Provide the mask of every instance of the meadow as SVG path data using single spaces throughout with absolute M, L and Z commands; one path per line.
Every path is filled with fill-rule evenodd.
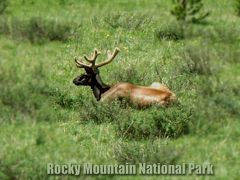
M 204 0 L 204 10 L 211 13 L 202 24 L 189 23 L 183 30 L 176 19 L 171 13 L 172 1 L 150 0 L 67 0 L 12 0 L 0 17 L 0 163 L 0 179 L 74 179 L 74 176 L 48 176 L 46 172 L 47 163 L 65 164 L 70 163 L 78 164 L 87 163 L 99 164 L 152 163 L 174 164 L 189 163 L 203 164 L 210 163 L 214 166 L 214 176 L 201 176 L 193 175 L 186 178 L 193 179 L 236 179 L 240 176 L 239 167 L 240 145 L 239 141 L 240 133 L 240 60 L 240 18 L 235 11 L 235 0 Z M 109 65 L 100 69 L 102 80 L 109 85 L 118 82 L 130 82 L 136 84 L 149 86 L 152 82 L 161 82 L 169 86 L 172 91 L 176 94 L 180 103 L 174 104 L 166 108 L 160 107 L 155 107 L 139 110 L 124 102 L 101 103 L 96 101 L 89 87 L 77 87 L 72 83 L 72 79 L 84 72 L 76 67 L 74 61 L 75 56 L 80 57 L 84 54 L 90 54 L 95 47 L 102 51 L 99 61 L 104 60 L 106 51 L 119 47 L 121 51 L 114 61 Z M 82 176 L 78 178 L 95 179 L 185 179 L 186 176 Z

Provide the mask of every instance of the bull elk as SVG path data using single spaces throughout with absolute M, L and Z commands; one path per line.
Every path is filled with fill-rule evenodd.
M 108 50 L 108 58 L 104 61 L 96 65 L 96 58 L 101 54 L 96 48 L 90 58 L 85 55 L 83 56 L 87 63 L 84 63 L 82 59 L 75 58 L 75 63 L 78 68 L 84 68 L 86 73 L 81 75 L 74 78 L 73 83 L 78 86 L 80 85 L 85 86 L 90 86 L 97 101 L 111 101 L 117 99 L 126 98 L 130 100 L 130 102 L 139 107 L 145 107 L 150 106 L 154 104 L 164 106 L 176 100 L 176 97 L 174 93 L 170 91 L 170 90 L 166 85 L 156 82 L 152 83 L 152 85 L 148 87 L 144 86 L 140 86 L 125 82 L 121 82 L 110 86 L 105 84 L 100 77 L 99 68 L 112 62 L 113 60 L 120 51 L 120 48 L 115 48 L 113 54 Z

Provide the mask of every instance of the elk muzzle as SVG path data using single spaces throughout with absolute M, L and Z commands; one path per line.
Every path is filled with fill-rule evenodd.
M 83 74 L 79 76 L 78 75 L 75 79 L 74 77 L 73 83 L 78 86 L 80 85 L 87 86 L 91 85 L 91 76 L 89 75 Z

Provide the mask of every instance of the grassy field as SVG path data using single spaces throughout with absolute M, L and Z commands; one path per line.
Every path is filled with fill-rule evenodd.
M 239 141 L 240 133 L 240 60 L 240 18 L 236 14 L 233 0 L 204 0 L 204 10 L 211 12 L 205 23 L 199 24 L 188 24 L 183 33 L 175 17 L 170 14 L 172 7 L 171 1 L 137 0 L 115 0 L 111 1 L 103 0 L 55 0 L 15 0 L 10 2 L 5 12 L 0 15 L 0 156 L 0 179 L 74 179 L 74 176 L 47 176 L 47 163 L 65 164 L 69 163 L 118 164 L 146 162 L 171 164 L 192 163 L 200 164 L 211 163 L 214 167 L 214 176 L 203 176 L 191 175 L 188 179 L 237 179 L 240 175 L 239 167 L 240 145 Z M 168 85 L 178 96 L 180 103 L 166 108 L 156 107 L 140 110 L 128 105 L 115 102 L 108 104 L 96 102 L 89 87 L 77 87 L 72 82 L 73 78 L 82 73 L 74 64 L 74 57 L 91 53 L 95 47 L 104 52 L 99 61 L 103 60 L 106 50 L 118 47 L 122 50 L 114 62 L 100 70 L 102 78 L 108 85 L 123 81 L 143 85 L 149 85 L 153 82 L 162 82 Z M 104 179 L 108 178 L 125 179 L 183 179 L 187 176 L 142 176 L 79 176 L 88 179 Z

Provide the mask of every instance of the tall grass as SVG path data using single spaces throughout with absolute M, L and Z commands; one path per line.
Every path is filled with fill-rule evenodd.
M 183 69 L 185 72 L 194 74 L 205 75 L 211 75 L 212 73 L 212 69 L 210 55 L 209 49 L 200 47 L 199 46 L 197 47 L 187 47 L 185 52 L 185 56 L 184 58 L 186 62 L 186 68 Z
M 109 26 L 114 29 L 119 28 L 121 28 L 129 30 L 144 30 L 151 22 L 151 18 L 149 15 L 141 13 L 136 13 L 132 14 L 126 13 L 113 13 L 108 15 L 104 18 L 104 22 Z
M 122 108 L 120 103 L 116 102 L 100 103 L 98 102 L 94 99 L 90 100 L 90 101 L 83 103 L 82 108 L 80 114 L 80 118 L 83 123 L 92 122 L 96 123 L 96 124 L 112 122 L 122 119 L 122 115 L 127 111 Z
M 235 10 L 237 15 L 240 16 L 240 1 L 239 0 L 235 0 Z
M 0 25 L 0 33 L 8 35 L 14 39 L 21 40 L 28 40 L 32 43 L 43 43 L 49 41 L 61 41 L 66 42 L 66 41 L 71 39 L 79 26 L 75 24 L 74 26 L 72 22 L 64 22 L 60 20 L 52 18 L 45 18 L 38 16 L 40 17 L 32 17 L 29 19 L 23 19 L 15 17 L 10 18 L 6 17 L 0 17 L 1 24 Z
M 155 31 L 154 35 L 156 39 L 161 40 L 174 40 L 172 41 L 183 40 L 185 38 L 185 34 L 184 30 L 180 24 L 176 22 L 172 23 L 174 22 L 164 25 L 161 27 L 155 30 Z
M 117 134 L 121 137 L 128 139 L 146 139 L 160 137 L 170 137 L 175 138 L 188 132 L 188 123 L 191 119 L 191 110 L 187 110 L 187 109 L 179 105 L 180 106 L 176 106 L 165 108 L 153 108 L 148 110 L 142 111 L 135 111 L 128 116 L 118 120 L 116 126 Z
M 1 127 L 0 136 L 0 179 L 46 179 L 46 163 L 53 162 L 65 164 L 69 162 L 77 163 L 90 162 L 98 164 L 133 163 L 141 162 L 174 164 L 192 162 L 196 163 L 211 162 L 216 168 L 215 178 L 224 178 L 237 179 L 239 170 L 236 162 L 238 156 L 239 116 L 240 102 L 238 70 L 239 66 L 239 25 L 237 17 L 233 18 L 230 5 L 226 0 L 219 2 L 206 1 L 206 7 L 213 12 L 209 19 L 209 24 L 190 25 L 182 31 L 181 27 L 171 22 L 169 1 L 156 2 L 143 0 L 127 2 L 117 1 L 84 1 L 80 2 L 63 0 L 56 2 L 38 1 L 28 2 L 20 0 L 10 2 L 5 15 L 0 16 L 0 121 Z M 74 67 L 73 57 L 82 52 L 87 52 L 95 47 L 103 49 L 111 49 L 115 46 L 119 46 L 123 53 L 118 57 L 121 61 L 115 61 L 111 66 L 101 69 L 103 80 L 114 83 L 124 81 L 140 85 L 149 85 L 154 81 L 164 82 L 177 95 L 179 102 L 165 108 L 156 106 L 144 109 L 138 109 L 126 100 L 103 103 L 95 100 L 90 88 L 77 87 L 72 84 L 72 80 L 79 70 Z M 80 23 L 72 23 L 68 18 Z M 63 178 L 58 176 L 49 178 Z
M 183 152 L 182 149 L 176 149 L 172 147 L 168 146 L 159 140 L 155 140 L 157 141 L 150 141 L 142 143 L 137 141 L 120 143 L 116 145 L 114 149 L 115 157 L 118 161 L 120 163 L 128 163 L 133 164 L 144 163 L 155 164 L 153 163 L 170 164 L 175 164 Z
M 0 0 L 0 15 L 3 14 L 8 6 L 9 2 L 8 0 Z
M 159 108 L 152 108 L 144 110 L 140 110 L 132 108 L 129 104 L 125 101 L 121 103 L 116 102 L 110 103 L 99 103 L 94 100 L 94 101 L 87 102 L 82 105 L 82 109 L 80 115 L 81 120 L 85 123 L 93 122 L 98 124 L 101 123 L 107 123 L 111 122 L 115 127 L 116 134 L 121 137 L 125 139 L 146 139 L 160 137 L 171 137 L 175 138 L 187 133 L 188 133 L 188 123 L 191 119 L 192 111 L 186 107 L 179 105 L 174 106 L 166 108 L 161 107 Z
M 238 110 L 240 107 L 239 98 L 239 94 L 237 90 L 239 88 L 238 85 L 232 85 L 228 82 L 225 82 L 213 76 L 208 77 L 204 77 L 199 83 L 196 103 L 194 107 L 194 112 L 192 118 L 193 121 L 190 124 L 191 133 L 208 134 L 214 131 L 214 124 L 218 124 L 220 122 L 224 124 L 227 123 L 224 119 L 233 119 L 239 116 L 239 112 Z M 213 124 L 209 127 L 209 123 Z

